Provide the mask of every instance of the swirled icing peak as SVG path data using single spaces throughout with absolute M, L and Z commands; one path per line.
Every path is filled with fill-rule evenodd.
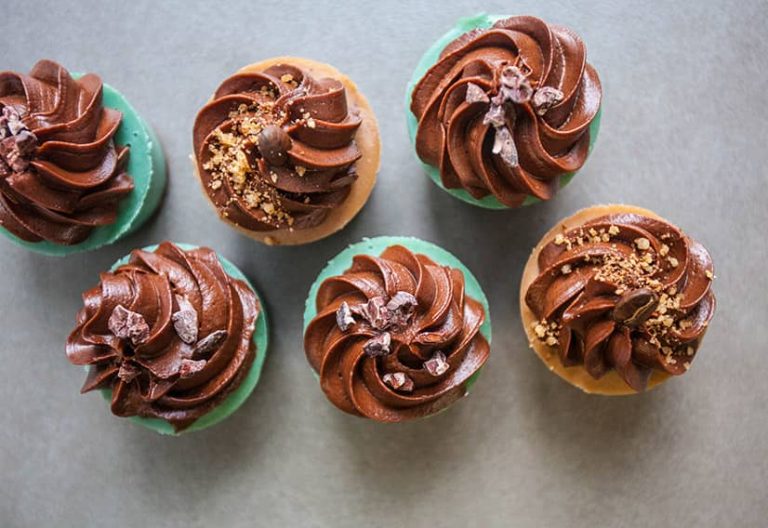
M 425 163 L 438 167 L 444 187 L 449 189 L 464 188 L 474 199 L 492 195 L 508 207 L 520 206 L 528 195 L 546 201 L 556 192 L 561 177 L 580 169 L 587 157 L 589 145 L 589 127 L 599 111 L 602 94 L 598 73 L 586 62 L 586 49 L 581 39 L 567 27 L 548 24 L 534 17 L 518 16 L 498 21 L 489 29 L 476 29 L 462 35 L 449 44 L 415 87 L 412 95 L 411 110 L 418 120 L 416 147 L 419 156 Z
M 176 430 L 182 430 L 223 401 L 225 397 L 238 387 L 252 365 L 256 352 L 252 339 L 260 307 L 256 295 L 246 284 L 227 275 L 214 252 L 206 247 L 186 251 L 166 241 L 154 251 L 135 250 L 129 261 L 112 272 L 102 273 L 99 285 L 83 293 L 84 306 L 78 314 L 76 327 L 69 337 L 66 348 L 68 358 L 73 364 L 90 366 L 82 392 L 104 388 L 112 390 L 111 407 L 115 415 L 162 418 L 172 424 Z
M 194 147 L 205 190 L 223 217 L 243 228 L 253 231 L 268 231 L 283 228 L 300 229 L 318 226 L 329 213 L 346 199 L 357 176 L 354 163 L 362 156 L 354 137 L 362 121 L 357 109 L 349 105 L 345 87 L 339 80 L 330 78 L 316 79 L 305 69 L 289 64 L 276 64 L 259 71 L 241 72 L 225 80 L 217 90 L 212 100 L 198 114 L 194 128 Z
M 714 271 L 710 255 L 703 246 L 686 235 L 676 227 L 662 220 L 632 213 L 616 213 L 593 219 L 580 226 L 558 234 L 542 248 L 538 256 L 538 275 L 526 290 L 525 301 L 538 320 L 531 323 L 534 334 L 543 344 L 557 349 L 564 366 L 582 365 L 593 378 L 598 379 L 611 370 L 615 370 L 631 389 L 644 391 L 653 369 L 674 375 L 682 374 L 688 370 L 715 310 L 715 297 L 710 288 Z
M 0 225 L 23 240 L 34 242 L 45 240 L 64 245 L 74 244 L 85 240 L 94 228 L 115 223 L 119 201 L 133 190 L 133 179 L 124 171 L 130 154 L 127 146 L 116 147 L 113 137 L 121 123 L 122 113 L 102 106 L 102 81 L 95 74 L 88 74 L 76 80 L 61 65 L 43 59 L 37 63 L 28 75 L 11 72 L 0 72 L 0 201 Z
M 479 331 L 485 317 L 483 305 L 464 294 L 464 275 L 460 270 L 437 264 L 425 256 L 398 245 L 389 247 L 378 257 L 363 255 L 356 256 L 350 269 L 340 275 L 329 278 L 321 284 L 316 297 L 317 315 L 307 327 L 304 340 L 307 359 L 319 375 L 322 389 L 333 404 L 346 412 L 385 422 L 395 422 L 425 416 L 443 409 L 465 394 L 466 383 L 484 364 L 490 352 L 489 343 Z

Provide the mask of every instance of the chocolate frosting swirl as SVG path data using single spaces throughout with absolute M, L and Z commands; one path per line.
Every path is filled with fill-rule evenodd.
M 205 190 L 223 217 L 243 228 L 254 231 L 266 231 L 284 228 L 302 229 L 319 225 L 331 210 L 345 201 L 356 178 L 355 163 L 362 155 L 354 139 L 361 122 L 358 110 L 349 107 L 345 88 L 339 80 L 329 78 L 315 79 L 304 69 L 288 64 L 277 64 L 260 71 L 241 72 L 227 79 L 219 86 L 212 100 L 199 113 L 194 124 L 194 147 Z
M 544 246 L 538 256 L 539 273 L 526 292 L 525 301 L 539 321 L 534 323 L 535 334 L 546 344 L 557 348 L 564 366 L 581 365 L 597 380 L 613 368 L 634 391 L 644 390 L 653 369 L 675 375 L 683 374 L 689 368 L 715 309 L 715 298 L 710 287 L 714 277 L 712 260 L 704 247 L 667 222 L 634 213 L 621 213 L 602 216 L 561 234 Z
M 354 258 L 352 267 L 341 275 L 329 278 L 321 284 L 316 299 L 317 315 L 307 327 L 304 343 L 307 357 L 314 370 L 319 374 L 321 387 L 331 402 L 343 411 L 385 422 L 396 422 L 429 415 L 442 409 L 464 395 L 466 382 L 483 366 L 490 352 L 489 343 L 479 331 L 485 317 L 483 305 L 464 294 L 464 276 L 460 270 L 438 265 L 422 254 L 415 254 L 402 246 L 391 246 L 378 257 L 359 255 Z
M 260 307 L 256 295 L 246 284 L 227 275 L 214 252 L 206 247 L 185 251 L 165 241 L 153 252 L 138 250 L 132 252 L 129 262 L 110 272 L 101 274 L 100 284 L 83 294 L 84 306 L 78 314 L 76 327 L 67 340 L 66 353 L 72 364 L 91 366 L 82 392 L 103 388 L 112 389 L 111 411 L 119 416 L 157 417 L 170 422 L 178 432 L 222 402 L 226 396 L 239 386 L 252 365 L 256 352 L 252 339 Z
M 94 228 L 115 223 L 119 201 L 134 189 L 133 180 L 125 171 L 129 155 L 128 146 L 116 147 L 113 138 L 122 121 L 122 113 L 102 106 L 102 80 L 94 74 L 88 74 L 75 81 L 60 64 L 43 59 L 37 63 L 28 75 L 0 71 L 0 224 L 21 239 L 33 242 L 44 240 L 65 245 L 76 244 L 86 239 Z
M 568 28 L 548 24 L 534 17 L 518 16 L 499 21 L 487 29 L 476 29 L 464 34 L 445 47 L 439 59 L 416 85 L 412 95 L 411 110 L 418 120 L 416 151 L 423 161 L 438 168 L 444 186 L 449 189 L 462 188 L 478 200 L 492 193 L 505 206 L 518 207 L 529 195 L 546 201 L 556 193 L 561 176 L 578 170 L 585 163 L 589 147 L 589 127 L 600 107 L 602 92 L 599 78 L 593 67 L 586 62 L 586 50 L 581 38 Z

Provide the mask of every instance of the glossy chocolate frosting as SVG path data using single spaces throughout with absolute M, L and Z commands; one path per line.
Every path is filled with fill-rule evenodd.
M 111 407 L 114 414 L 121 416 L 157 417 L 168 421 L 180 431 L 216 406 L 241 383 L 251 366 L 256 352 L 252 338 L 260 308 L 257 297 L 246 284 L 227 275 L 214 252 L 206 247 L 185 251 L 166 241 L 154 251 L 134 250 L 128 263 L 101 275 L 100 284 L 83 294 L 84 306 L 78 314 L 76 327 L 67 341 L 66 352 L 71 363 L 91 366 L 82 392 L 103 388 L 112 389 Z
M 535 17 L 517 16 L 496 22 L 491 28 L 472 30 L 453 41 L 443 50 L 438 61 L 417 84 L 412 94 L 411 109 L 418 120 L 416 147 L 419 157 L 426 163 L 439 168 L 443 185 L 448 189 L 463 188 L 476 199 L 491 194 L 508 207 L 520 206 L 528 195 L 544 200 L 550 199 L 557 190 L 561 176 L 578 170 L 585 163 L 589 146 L 589 127 L 599 110 L 602 92 L 597 72 L 586 61 L 586 49 L 581 39 L 569 29 L 558 25 L 550 25 Z
M 21 239 L 33 242 L 44 240 L 65 245 L 75 244 L 86 239 L 94 228 L 114 223 L 117 215 L 118 202 L 133 190 L 133 180 L 125 171 L 129 153 L 128 146 L 116 147 L 113 138 L 121 122 L 122 113 L 102 106 L 102 80 L 94 74 L 88 74 L 75 81 L 61 65 L 43 59 L 37 63 L 28 75 L 11 72 L 0 72 L 0 217 L 0 224 Z
M 644 390 L 654 369 L 674 375 L 682 374 L 688 370 L 715 310 L 715 297 L 711 290 L 713 266 L 710 256 L 704 247 L 667 222 L 633 213 L 619 213 L 599 217 L 581 226 L 559 234 L 542 248 L 538 256 L 539 273 L 526 292 L 525 301 L 539 321 L 533 323 L 534 333 L 543 344 L 557 348 L 563 366 L 582 365 L 593 378 L 598 379 L 612 369 L 635 391 Z
M 489 344 L 479 331 L 485 315 L 482 305 L 464 293 L 464 276 L 460 270 L 438 265 L 422 254 L 415 254 L 402 246 L 391 246 L 378 257 L 357 255 L 351 268 L 341 275 L 329 278 L 321 284 L 316 299 L 317 315 L 308 326 L 305 335 L 305 351 L 310 364 L 319 375 L 322 389 L 333 404 L 346 412 L 384 422 L 396 422 L 433 414 L 464 395 L 467 380 L 483 366 L 490 352 Z
M 194 148 L 201 177 L 206 191 L 221 215 L 234 224 L 251 231 L 266 231 L 284 228 L 299 229 L 313 227 L 321 223 L 330 211 L 346 199 L 356 178 L 355 163 L 362 155 L 354 139 L 361 122 L 357 109 L 349 107 L 345 88 L 339 80 L 329 78 L 315 79 L 307 70 L 288 64 L 277 64 L 260 71 L 239 72 L 222 83 L 209 103 L 199 112 L 194 127 Z

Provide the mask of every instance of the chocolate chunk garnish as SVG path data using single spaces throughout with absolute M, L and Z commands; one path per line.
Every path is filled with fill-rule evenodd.
M 5 125 L 11 135 L 17 135 L 23 130 L 27 129 L 26 125 L 22 122 L 20 114 L 16 110 L 16 109 L 10 106 L 5 106 L 3 109 L 3 116 L 6 120 Z
M 337 325 L 342 332 L 346 332 L 349 328 L 355 324 L 355 321 L 352 315 L 352 312 L 347 302 L 342 302 L 336 312 L 336 319 Z
M 279 125 L 270 124 L 261 131 L 258 136 L 258 149 L 263 158 L 270 164 L 276 166 L 281 166 L 285 164 L 287 160 L 287 151 L 292 147 L 292 141 L 289 135 Z
M 409 321 L 413 314 L 418 303 L 417 299 L 410 293 L 403 291 L 398 291 L 390 299 L 386 306 L 390 314 L 391 324 L 398 326 L 405 326 Z
M 442 375 L 449 369 L 449 365 L 446 359 L 446 356 L 442 352 L 438 351 L 433 354 L 430 360 L 425 361 L 423 365 L 430 375 L 437 377 Z
M 213 332 L 204 338 L 197 342 L 193 349 L 192 354 L 192 359 L 199 359 L 207 356 L 217 348 L 228 336 L 227 330 L 218 330 Z
M 486 103 L 490 101 L 489 97 L 481 87 L 473 83 L 468 83 L 466 92 L 465 99 L 467 103 L 486 102 Z
M 500 78 L 501 87 L 500 91 L 505 101 L 511 101 L 515 103 L 520 104 L 527 102 L 531 99 L 533 92 L 532 86 L 527 78 L 517 66 L 505 66 L 502 70 Z
M 197 342 L 198 336 L 198 314 L 194 307 L 185 296 L 175 295 L 179 310 L 172 315 L 172 319 L 175 331 L 181 340 L 188 344 L 193 344 Z
M 516 167 L 519 165 L 518 154 L 511 131 L 505 126 L 503 126 L 495 129 L 495 134 L 494 143 L 492 149 L 492 153 L 499 155 L 504 162 L 510 167 Z
M 372 298 L 365 304 L 355 306 L 351 308 L 352 312 L 364 318 L 374 329 L 383 330 L 387 328 L 391 322 L 391 315 L 389 311 L 386 307 L 386 300 L 380 296 Z
M 123 361 L 118 371 L 117 375 L 120 379 L 126 383 L 129 383 L 139 375 L 139 370 L 135 365 L 131 364 L 126 361 Z
M 403 372 L 397 372 L 395 373 L 386 373 L 382 378 L 383 382 L 388 385 L 393 389 L 405 392 L 412 392 L 414 388 L 414 381 Z
M 657 307 L 659 303 L 659 298 L 654 292 L 646 288 L 642 288 L 629 291 L 622 295 L 613 309 L 612 316 L 614 320 L 629 326 L 638 326 L 642 324 L 647 320 Z
M 538 115 L 542 116 L 551 108 L 558 104 L 563 100 L 564 96 L 563 92 L 555 88 L 547 86 L 543 86 L 535 91 L 532 98 L 532 104 Z
M 127 309 L 121 305 L 117 305 L 114 309 L 108 321 L 108 328 L 115 336 L 121 339 L 128 339 L 134 345 L 138 345 L 143 343 L 149 338 L 150 328 L 143 316 L 140 314 Z
M 366 354 L 370 357 L 375 357 L 388 355 L 390 352 L 391 337 L 388 332 L 384 332 L 370 339 L 364 344 L 363 349 Z
M 27 130 L 21 130 L 15 137 L 16 148 L 21 156 L 28 156 L 33 153 L 38 143 L 37 138 L 34 133 Z
M 195 374 L 203 369 L 208 362 L 205 360 L 199 360 L 183 359 L 179 369 L 179 373 L 181 378 L 186 378 L 191 376 Z

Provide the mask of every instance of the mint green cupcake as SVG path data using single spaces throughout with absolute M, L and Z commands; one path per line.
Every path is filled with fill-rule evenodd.
M 585 162 L 598 134 L 601 110 L 602 90 L 597 72 L 586 60 L 586 49 L 580 37 L 566 27 L 548 24 L 534 17 L 480 14 L 460 21 L 427 50 L 419 62 L 408 85 L 406 105 L 409 134 L 428 175 L 438 186 L 465 202 L 491 209 L 511 208 L 551 199 L 559 188 L 566 185 Z
M 435 245 L 415 238 L 385 236 L 364 240 L 348 247 L 328 263 L 311 287 L 304 314 L 304 345 L 307 359 L 319 379 L 321 388 L 330 402 L 342 411 L 381 422 L 399 422 L 434 415 L 468 394 L 490 353 L 491 327 L 488 302 L 477 280 L 457 258 Z
M 83 294 L 84 305 L 77 315 L 77 325 L 67 340 L 66 353 L 71 363 L 87 367 L 87 377 L 81 392 L 99 390 L 110 403 L 112 412 L 159 433 L 173 435 L 205 429 L 225 419 L 242 405 L 258 383 L 266 355 L 268 342 L 267 318 L 260 298 L 247 278 L 231 263 L 210 249 L 165 242 L 132 253 L 114 264 L 110 272 L 101 274 L 99 284 Z
M 72 74 L 53 61 L 41 60 L 28 75 L 11 72 L 0 72 L 0 228 L 0 232 L 16 244 L 42 254 L 60 256 L 96 249 L 114 242 L 139 228 L 159 206 L 166 184 L 166 164 L 159 142 L 153 131 L 121 94 L 94 74 Z

